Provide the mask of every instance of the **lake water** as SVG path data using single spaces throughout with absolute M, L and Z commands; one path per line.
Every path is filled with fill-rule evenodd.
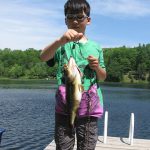
M 24 88 L 0 88 L 0 127 L 6 129 L 6 131 L 3 135 L 1 144 L 0 149 L 5 150 L 42 150 L 53 140 L 54 132 L 54 109 L 55 101 L 54 97 L 55 93 L 55 89 L 42 86 L 42 89 L 37 83 L 36 87 L 28 89 Z M 130 114 L 133 112 L 135 115 L 135 133 L 134 137 L 137 138 L 150 139 L 150 89 L 141 88 L 121 87 L 114 86 L 102 85 L 102 89 L 104 98 L 104 107 L 109 113 L 108 131 L 108 135 L 111 136 L 128 137 L 129 124 L 130 120 Z M 103 123 L 104 117 L 99 122 L 99 135 L 103 135 Z

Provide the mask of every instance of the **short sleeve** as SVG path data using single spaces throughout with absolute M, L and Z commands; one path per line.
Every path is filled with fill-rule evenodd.
M 53 67 L 55 64 L 54 58 L 51 59 L 46 62 L 46 63 L 49 67 Z

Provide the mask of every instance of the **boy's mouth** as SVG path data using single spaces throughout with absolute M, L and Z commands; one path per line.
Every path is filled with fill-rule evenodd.
M 79 29 L 79 27 L 72 27 L 72 29 Z
M 78 27 L 70 27 L 74 30 L 77 31 L 81 28 Z

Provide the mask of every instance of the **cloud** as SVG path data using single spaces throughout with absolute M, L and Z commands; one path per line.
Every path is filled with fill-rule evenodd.
M 5 48 L 7 47 L 13 49 L 26 49 L 30 47 L 40 49 L 50 43 L 61 35 L 66 30 L 66 26 L 64 22 L 64 14 L 63 7 L 66 0 L 57 0 L 53 1 L 47 0 L 6 0 L 4 1 L 0 0 L 0 48 Z M 119 24 L 119 19 L 125 18 L 126 28 L 130 18 L 137 17 L 137 23 L 143 24 L 149 24 L 148 19 L 146 19 L 146 23 L 145 22 L 141 22 L 140 17 L 145 17 L 150 16 L 150 1 L 146 0 L 88 0 L 91 5 L 92 14 L 98 18 L 103 15 L 102 19 L 97 19 L 94 25 L 90 25 L 90 31 L 88 35 L 94 40 L 100 41 L 105 44 L 106 43 L 113 45 L 113 43 L 124 43 L 114 38 L 117 36 L 112 35 L 112 32 L 105 33 L 109 30 L 105 30 L 110 26 L 102 26 L 101 22 L 107 23 L 107 19 L 109 19 L 104 16 L 108 16 L 116 19 L 116 23 L 114 27 L 110 21 L 109 23 L 111 28 L 113 27 L 113 31 L 118 33 L 117 37 L 121 39 L 119 32 L 119 29 L 122 24 Z M 101 30 L 106 31 L 99 39 L 100 32 L 98 32 L 101 24 Z M 143 29 L 141 25 L 140 28 L 145 34 L 146 27 L 145 25 Z M 124 39 L 122 40 L 128 43 L 128 40 Z M 149 37 L 149 36 L 145 36 L 145 39 Z M 112 36 L 112 40 L 108 38 Z M 111 40 L 112 42 L 107 43 Z
M 18 49 L 25 49 L 30 47 L 39 48 L 43 48 L 44 44 L 48 44 L 48 43 L 56 38 L 56 35 L 58 35 L 63 32 L 65 24 L 64 25 L 64 20 L 63 13 L 61 13 L 62 10 L 58 7 L 54 7 L 55 3 L 44 3 L 33 2 L 34 1 L 30 2 L 27 0 L 17 0 L 11 1 L 7 0 L 7 1 L 0 2 L 0 19 L 1 17 L 0 24 L 1 33 L 0 36 L 0 48 L 11 47 L 9 48 Z M 60 25 L 59 23 L 59 19 L 62 23 Z
M 100 0 L 102 1 L 96 0 L 90 0 L 92 9 L 94 14 L 102 15 L 106 16 L 115 17 L 141 17 L 150 15 L 150 1 L 144 0 Z

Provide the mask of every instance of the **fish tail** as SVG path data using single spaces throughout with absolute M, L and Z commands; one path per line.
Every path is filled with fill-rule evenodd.
M 71 125 L 74 126 L 74 124 L 76 116 L 76 112 L 74 110 L 71 115 Z

